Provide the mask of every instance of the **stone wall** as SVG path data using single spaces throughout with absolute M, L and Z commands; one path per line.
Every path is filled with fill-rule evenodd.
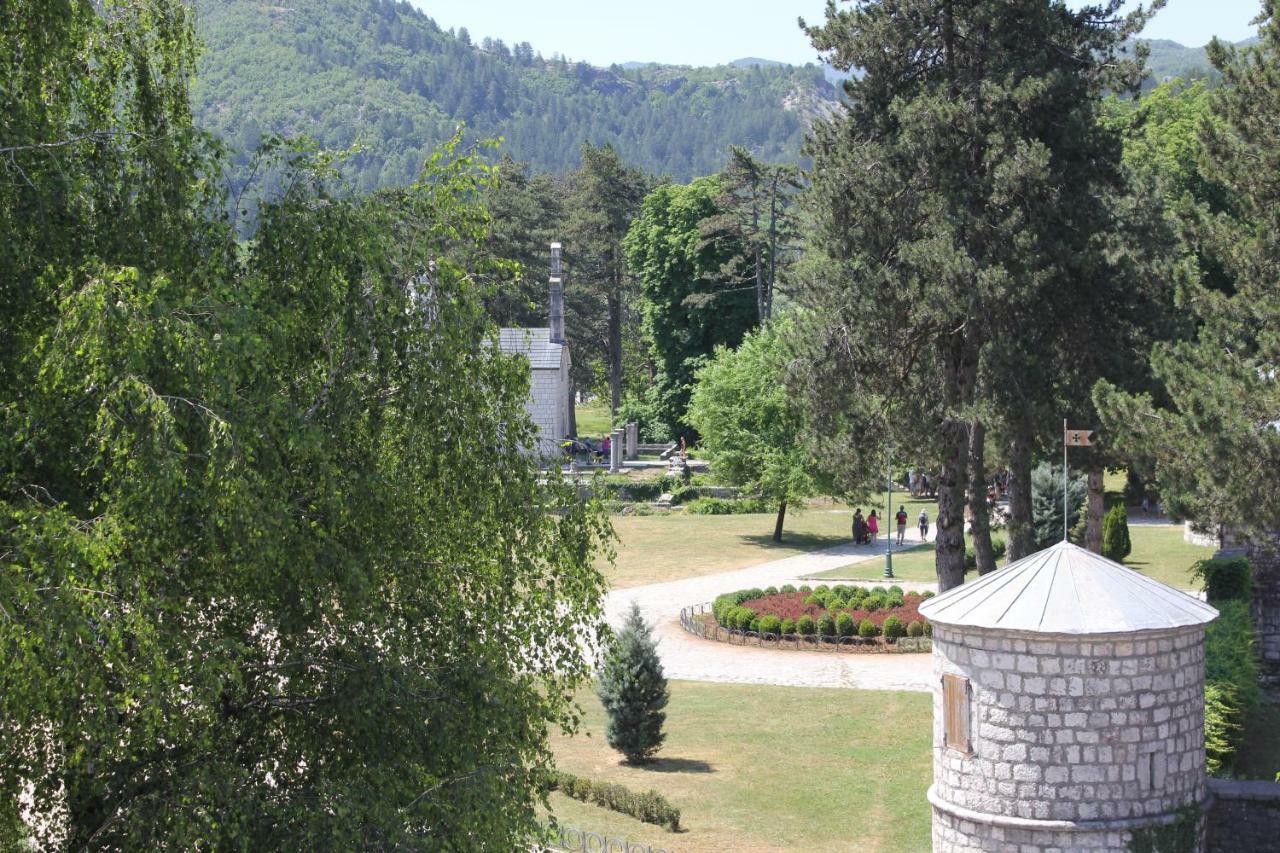
M 531 372 L 531 386 L 526 408 L 538 431 L 538 445 L 535 452 L 541 456 L 552 456 L 558 453 L 567 428 L 565 414 L 567 395 L 567 385 L 562 379 L 563 370 L 536 369 Z
M 1267 853 L 1280 849 L 1280 783 L 1212 779 L 1209 784 L 1214 799 L 1209 815 L 1207 838 L 1207 853 Z
M 1247 550 L 1254 581 L 1254 596 L 1251 608 L 1258 637 L 1258 650 L 1262 663 L 1262 682 L 1271 691 L 1280 691 L 1280 535 L 1275 535 L 1270 540 L 1252 543 Z
M 942 693 L 935 690 L 934 783 L 935 851 L 1007 850 L 1006 836 L 1014 832 L 1024 845 L 1089 850 L 1123 850 L 1128 829 L 1174 817 L 1180 806 L 1201 804 L 1206 797 L 1203 732 L 1203 626 L 1125 636 L 1074 638 L 934 626 L 935 674 L 956 674 L 970 679 L 971 755 L 944 747 Z M 978 828 L 979 836 L 960 843 L 959 822 Z M 1075 841 L 1062 845 L 1063 832 Z

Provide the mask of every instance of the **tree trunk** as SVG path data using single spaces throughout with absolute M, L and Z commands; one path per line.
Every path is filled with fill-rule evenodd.
M 608 340 L 609 378 L 611 398 L 611 414 L 615 415 L 620 407 L 622 387 L 622 306 L 620 293 L 613 291 L 607 297 L 608 313 Z
M 1009 501 L 1008 547 L 1007 551 L 1008 561 L 1013 562 L 1030 555 L 1035 547 L 1032 514 L 1031 477 L 1032 462 L 1030 426 L 1024 422 L 1015 423 L 1009 451 L 1010 456 Z
M 938 514 L 936 522 L 935 563 L 940 593 L 964 583 L 964 515 L 966 484 L 966 461 L 968 450 L 968 430 L 965 422 L 955 419 L 949 419 L 943 422 L 941 432 L 942 452 L 937 491 L 938 499 Z
M 1098 554 L 1102 554 L 1104 503 L 1104 480 L 1102 467 L 1092 464 L 1088 471 L 1087 483 L 1088 487 L 1086 528 L 1084 546 L 1088 550 Z
M 980 420 L 974 420 L 969 427 L 968 462 L 969 477 L 968 484 L 971 531 L 979 575 L 984 575 L 996 570 L 996 563 L 991 538 L 985 467 L 985 427 Z
M 779 543 L 783 542 L 783 528 L 787 505 L 787 502 L 784 500 L 780 502 L 775 525 L 775 530 L 773 536 L 773 541 Z

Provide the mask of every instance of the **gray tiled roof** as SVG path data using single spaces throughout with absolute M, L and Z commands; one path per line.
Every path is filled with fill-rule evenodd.
M 559 370 L 561 363 L 563 345 L 550 342 L 550 329 L 542 328 L 500 328 L 499 333 L 499 345 L 502 352 L 512 354 L 522 354 L 529 360 L 532 369 L 546 369 Z
M 1108 634 L 1175 628 L 1207 623 L 1217 617 L 1217 610 L 1193 597 L 1076 545 L 1063 542 L 1027 557 L 972 582 L 956 587 L 920 606 L 920 613 L 931 621 L 945 625 L 977 627 L 1002 630 L 1075 635 Z

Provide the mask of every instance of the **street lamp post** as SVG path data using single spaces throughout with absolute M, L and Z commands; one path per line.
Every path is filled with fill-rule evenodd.
M 886 471 L 887 495 L 886 513 L 883 526 L 886 532 L 886 542 L 885 565 L 883 576 L 887 579 L 894 578 L 892 563 L 893 534 L 894 526 L 891 522 L 893 518 L 892 511 L 892 495 L 893 491 L 892 474 L 892 448 L 890 445 L 887 451 L 887 467 Z

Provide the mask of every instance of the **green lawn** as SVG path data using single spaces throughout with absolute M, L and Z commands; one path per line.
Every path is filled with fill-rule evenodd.
M 846 508 L 826 502 L 811 506 L 802 512 L 788 511 L 783 544 L 772 542 L 775 517 L 772 513 L 715 516 L 680 513 L 646 516 L 614 516 L 611 521 L 618 538 L 616 564 L 611 567 L 601 562 L 600 567 L 614 589 L 623 588 L 733 570 L 849 541 L 850 513 Z
M 578 436 L 582 437 L 601 438 L 611 430 L 611 415 L 609 402 L 600 400 L 596 400 L 590 403 L 576 403 L 575 413 Z
M 1179 589 L 1199 588 L 1190 578 L 1191 569 L 1196 562 L 1212 556 L 1214 548 L 1189 544 L 1183 540 L 1183 531 L 1181 525 L 1130 525 L 1130 535 L 1133 549 L 1125 564 L 1157 580 Z M 933 549 L 928 546 L 894 556 L 894 574 L 901 579 L 926 582 L 936 580 Z M 880 580 L 882 573 L 884 559 L 878 558 L 872 561 L 859 563 L 811 575 L 814 580 Z M 977 577 L 970 573 L 968 580 Z
M 924 796 L 931 777 L 931 700 L 929 694 L 673 682 L 667 714 L 667 740 L 656 764 L 643 768 L 624 767 L 603 740 L 603 712 L 594 694 L 584 694 L 585 732 L 573 738 L 555 737 L 553 746 L 559 768 L 578 775 L 622 783 L 635 790 L 656 790 L 681 809 L 683 831 L 676 835 L 604 809 L 556 795 L 551 804 L 558 819 L 571 826 L 679 851 L 780 850 L 922 851 L 930 846 L 930 808 Z

